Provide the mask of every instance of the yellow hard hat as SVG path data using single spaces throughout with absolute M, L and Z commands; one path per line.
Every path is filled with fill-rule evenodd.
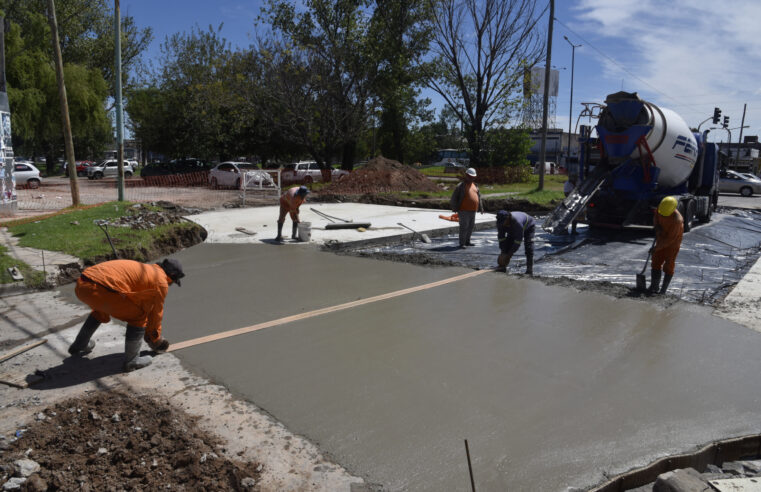
M 678 202 L 676 198 L 672 196 L 665 196 L 661 201 L 658 207 L 658 213 L 665 217 L 672 215 L 678 206 Z

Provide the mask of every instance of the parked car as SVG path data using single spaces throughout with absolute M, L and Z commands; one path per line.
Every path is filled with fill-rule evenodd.
M 88 175 L 87 169 L 95 163 L 92 161 L 83 160 L 85 161 L 76 161 L 76 176 L 83 177 Z M 66 163 L 64 163 L 64 168 L 65 174 L 68 178 L 68 169 Z
M 545 174 L 557 174 L 558 170 L 556 163 L 551 161 L 547 161 L 543 164 L 545 164 Z M 534 174 L 540 174 L 541 164 L 537 162 L 534 166 Z
M 458 162 L 446 162 L 444 165 L 444 172 L 447 173 L 456 173 L 466 168 L 465 164 Z
M 731 170 L 727 170 L 720 173 L 719 191 L 726 193 L 738 193 L 745 197 L 749 197 L 756 193 L 761 193 L 761 180 L 756 177 L 752 177 Z
M 183 174 L 203 171 L 207 171 L 212 167 L 209 163 L 196 159 L 183 159 L 181 160 L 173 160 L 169 162 L 156 162 L 148 164 L 140 170 L 140 177 L 160 176 L 178 174 Z
M 117 160 L 105 160 L 100 163 L 87 167 L 88 179 L 100 179 L 106 177 L 116 177 L 118 174 L 118 164 Z M 136 161 L 130 161 L 124 160 L 124 174 L 125 178 L 130 178 L 134 173 L 135 169 L 138 165 Z
M 245 184 L 248 187 L 263 187 L 272 188 L 277 187 L 269 173 L 260 169 L 254 164 L 243 162 L 228 161 L 219 164 L 210 170 L 209 175 L 209 183 L 212 188 L 223 187 L 233 187 L 240 190 Z
M 40 171 L 35 165 L 27 161 L 14 161 L 14 174 L 16 185 L 21 186 L 25 185 L 31 188 L 35 189 L 39 187 L 41 183 Z
M 316 161 L 302 161 L 285 165 L 281 174 L 282 184 L 300 183 L 309 184 L 315 182 L 319 182 L 323 181 L 322 167 Z M 331 180 L 337 181 L 350 172 L 331 168 Z

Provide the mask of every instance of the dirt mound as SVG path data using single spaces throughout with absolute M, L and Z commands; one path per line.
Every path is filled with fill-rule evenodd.
M 142 396 L 133 397 L 118 393 L 100 393 L 92 396 L 65 401 L 37 414 L 35 422 L 0 454 L 0 483 L 10 481 L 12 475 L 23 476 L 18 460 L 31 460 L 22 462 L 30 475 L 23 486 L 28 490 L 156 490 L 162 489 L 183 490 L 253 490 L 262 469 L 258 464 L 237 462 L 220 456 L 225 448 L 215 438 L 198 430 L 193 419 L 165 402 Z
M 352 195 L 370 193 L 383 193 L 405 191 L 438 191 L 438 186 L 420 172 L 399 162 L 379 156 L 369 161 L 366 166 L 354 171 L 337 182 L 332 183 L 320 192 L 324 194 L 348 194 Z

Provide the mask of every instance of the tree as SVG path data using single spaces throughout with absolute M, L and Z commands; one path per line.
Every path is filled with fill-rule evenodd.
M 429 120 L 431 115 L 425 108 L 430 104 L 429 100 L 419 100 L 419 87 L 422 81 L 422 59 L 428 50 L 432 34 L 433 9 L 430 0 L 376 0 L 370 26 L 370 32 L 372 55 L 378 60 L 379 68 L 374 87 L 374 92 L 381 106 L 380 125 L 377 131 L 377 139 L 383 155 L 403 162 L 411 145 L 418 146 L 417 142 L 413 144 L 410 140 L 410 126 L 416 122 Z
M 283 112 L 271 122 L 307 150 L 320 163 L 329 163 L 336 152 L 341 151 L 343 169 L 352 169 L 358 139 L 367 127 L 367 106 L 377 71 L 377 64 L 369 53 L 368 22 L 365 12 L 366 0 L 308 0 L 304 2 L 304 11 L 297 13 L 295 7 L 286 0 L 270 0 L 265 11 L 274 31 L 281 38 L 260 43 L 259 50 L 264 56 L 274 78 L 268 96 L 270 104 L 281 105 Z M 293 108 L 293 102 L 298 102 L 301 107 Z
M 527 157 L 533 143 L 528 130 L 524 128 L 505 128 L 501 127 L 487 130 L 485 138 L 486 143 L 483 155 L 485 159 L 484 164 L 489 166 L 512 167 L 530 165 Z
M 484 161 L 485 130 L 495 124 L 504 123 L 508 118 L 515 95 L 521 86 L 523 70 L 536 64 L 543 56 L 543 46 L 541 38 L 536 31 L 538 18 L 535 0 L 442 0 L 436 4 L 434 27 L 435 37 L 433 49 L 436 59 L 427 77 L 427 84 L 439 94 L 464 123 L 465 135 L 469 143 L 472 165 L 481 166 Z

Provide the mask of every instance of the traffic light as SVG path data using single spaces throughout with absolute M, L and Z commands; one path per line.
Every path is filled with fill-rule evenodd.
M 729 116 L 724 116 L 723 122 L 723 126 L 724 128 L 728 128 L 729 124 Z
M 713 124 L 718 124 L 720 120 L 721 112 L 720 108 L 716 107 L 714 109 L 713 120 Z

